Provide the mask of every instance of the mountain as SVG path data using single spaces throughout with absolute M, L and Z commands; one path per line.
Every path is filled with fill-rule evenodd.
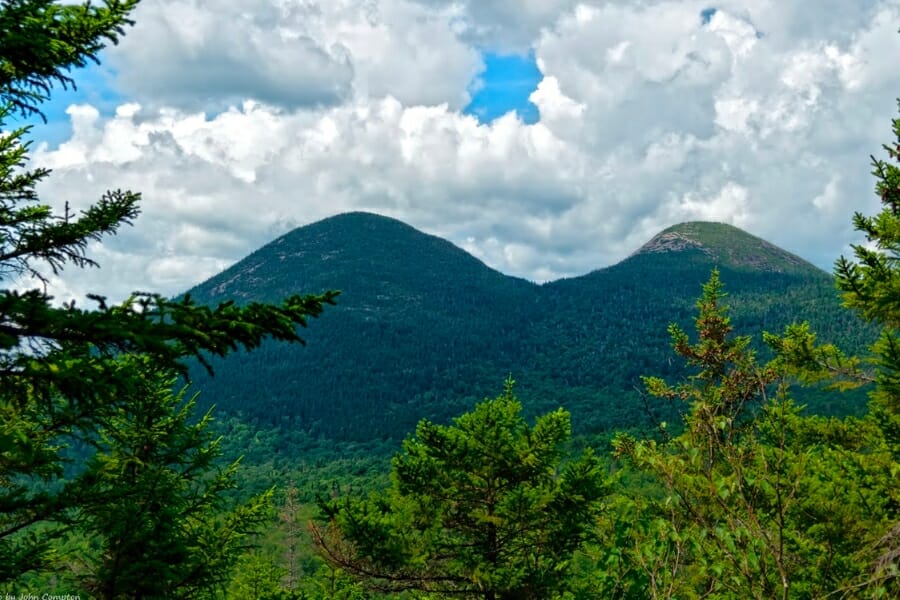
M 407 310 L 431 310 L 435 307 L 428 301 L 436 296 L 446 301 L 450 290 L 457 290 L 457 296 L 474 295 L 478 300 L 503 302 L 509 294 L 534 286 L 528 282 L 501 274 L 446 240 L 423 233 L 395 219 L 367 213 L 355 212 L 332 217 L 292 231 L 261 248 L 227 270 L 192 289 L 191 294 L 206 301 L 216 301 L 224 299 L 276 301 L 299 290 L 309 294 L 337 288 L 346 294 L 340 303 L 353 310 L 394 317 Z M 378 294 L 370 294 L 375 287 Z
M 688 222 L 673 226 L 656 235 L 633 255 L 660 254 L 682 254 L 681 258 L 685 258 L 685 254 L 696 253 L 703 259 L 727 266 L 734 269 L 744 269 L 754 271 L 811 275 L 817 272 L 825 274 L 808 262 L 766 241 L 728 224 L 704 222 Z
M 462 412 L 471 402 L 495 391 L 516 364 L 512 355 L 515 345 L 506 334 L 518 328 L 517 313 L 507 308 L 527 306 L 538 286 L 497 272 L 449 242 L 420 232 L 396 220 L 371 214 L 349 213 L 321 221 L 286 234 L 189 292 L 197 301 L 215 303 L 228 299 L 275 301 L 291 293 L 341 289 L 337 307 L 330 308 L 304 332 L 308 348 L 271 343 L 250 354 L 240 355 L 214 363 L 218 375 L 210 380 L 198 371 L 194 377 L 205 396 L 227 411 L 239 409 L 250 416 L 277 424 L 286 418 L 293 426 L 337 437 L 365 438 L 371 435 L 390 435 L 411 429 L 423 413 L 442 419 Z M 491 357 L 490 365 L 482 365 L 477 357 Z
M 683 376 L 684 372 L 670 352 L 666 325 L 676 321 L 690 331 L 696 298 L 713 267 L 720 270 L 737 330 L 758 335 L 762 330 L 779 331 L 792 320 L 809 320 L 822 339 L 860 350 L 872 335 L 839 306 L 831 276 L 801 259 L 730 225 L 688 222 L 665 230 L 621 263 L 586 275 L 539 285 L 497 272 L 446 240 L 425 234 L 393 219 L 362 212 L 333 217 L 288 233 L 190 291 L 198 301 L 214 303 L 228 299 L 274 301 L 292 293 L 340 289 L 339 306 L 330 308 L 304 332 L 307 348 L 270 342 L 255 352 L 213 361 L 217 376 L 211 380 L 198 370 L 193 374 L 205 402 L 263 425 L 280 426 L 339 440 L 389 439 L 405 436 L 423 416 L 441 422 L 467 410 L 476 401 L 496 394 L 510 373 L 528 411 L 536 414 L 562 405 L 571 410 L 576 431 L 588 433 L 643 424 L 677 415 L 679 406 L 648 406 L 639 392 L 641 375 Z M 854 410 L 852 404 L 827 405 L 814 396 L 808 400 L 815 411 L 840 413 Z

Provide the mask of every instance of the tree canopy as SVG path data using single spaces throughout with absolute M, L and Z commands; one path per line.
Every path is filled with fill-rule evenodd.
M 868 419 L 832 419 L 804 415 L 788 394 L 791 377 L 783 355 L 761 365 L 749 347 L 749 337 L 734 336 L 723 300 L 724 290 L 714 271 L 698 304 L 696 342 L 676 326 L 671 327 L 673 350 L 696 370 L 687 381 L 673 386 L 656 377 L 644 378 L 650 395 L 687 402 L 684 430 L 669 438 L 638 440 L 620 434 L 615 443 L 617 451 L 637 473 L 650 477 L 660 495 L 628 491 L 621 500 L 620 522 L 608 525 L 614 531 L 621 528 L 627 541 L 619 565 L 622 571 L 602 581 L 606 587 L 654 597 L 791 598 L 821 598 L 828 594 L 869 588 L 872 550 L 884 532 L 884 525 L 896 512 L 893 487 L 896 467 L 882 434 Z
M 321 503 L 328 525 L 313 526 L 314 538 L 327 560 L 365 581 L 371 588 L 386 591 L 417 590 L 490 600 L 552 598 L 566 587 L 569 561 L 591 528 L 605 490 L 605 477 L 596 458 L 587 450 L 578 460 L 564 461 L 563 446 L 570 434 L 569 414 L 561 409 L 538 418 L 533 428 L 523 420 L 509 380 L 502 396 L 481 403 L 446 427 L 423 420 L 403 445 L 403 451 L 393 459 L 391 490 L 362 499 L 349 497 Z
M 871 159 L 882 210 L 874 216 L 854 215 L 854 225 L 868 240 L 835 265 L 836 280 L 846 306 L 880 329 L 869 358 L 846 357 L 835 345 L 819 344 L 809 324 L 793 324 L 780 335 L 763 334 L 773 359 L 761 360 L 749 338 L 734 333 L 718 271 L 713 272 L 698 303 L 693 335 L 677 324 L 669 327 L 673 350 L 689 374 L 673 382 L 662 375 L 643 378 L 647 396 L 682 406 L 682 423 L 662 423 L 652 435 L 619 434 L 606 464 L 589 449 L 572 452 L 570 414 L 561 407 L 528 423 L 509 378 L 502 394 L 443 425 L 424 418 L 391 462 L 390 483 L 367 494 L 339 493 L 318 502 L 320 518 L 309 526 L 329 585 L 300 585 L 298 491 L 285 496 L 287 569 L 262 552 L 247 553 L 261 524 L 272 520 L 270 478 L 259 495 L 232 503 L 225 493 L 236 488 L 237 461 L 221 462 L 220 443 L 211 430 L 211 412 L 196 419 L 194 398 L 172 390 L 177 377 L 197 362 L 212 371 L 212 358 L 259 347 L 267 339 L 304 343 L 299 330 L 336 300 L 336 292 L 290 296 L 282 302 L 208 305 L 139 291 L 121 303 L 97 295 L 61 304 L 47 292 L 51 274 L 97 266 L 89 249 L 138 219 L 140 194 L 127 190 L 109 191 L 85 211 L 55 210 L 36 191 L 50 171 L 29 167 L 29 127 L 2 129 L 15 118 L 38 114 L 56 85 L 76 85 L 70 71 L 97 60 L 102 48 L 124 36 L 137 0 L 106 0 L 100 4 L 63 4 L 49 0 L 8 0 L 0 4 L 0 211 L 0 585 L 0 592 L 24 582 L 63 581 L 104 599 L 219 597 L 230 580 L 234 594 L 276 598 L 365 597 L 365 589 L 381 594 L 496 600 L 566 598 L 900 598 L 900 179 L 900 119 L 895 120 L 886 159 Z M 817 394 L 871 384 L 869 412 L 857 418 L 808 417 L 792 397 L 795 383 L 818 385 Z M 587 297 L 582 321 L 556 335 L 577 337 L 590 323 L 594 300 Z M 623 323 L 619 342 L 638 348 L 650 342 Z M 456 296 L 464 321 L 480 309 L 467 295 Z M 598 369 L 609 368 L 600 350 L 584 355 Z M 673 273 L 668 263 L 658 267 L 661 277 Z M 550 380 L 572 393 L 566 378 Z M 232 578 L 235 564 L 246 571 Z
M 138 218 L 140 194 L 125 190 L 111 191 L 78 215 L 67 208 L 59 214 L 39 199 L 36 186 L 50 174 L 46 168 L 28 169 L 28 127 L 19 127 L 0 135 L 0 274 L 6 287 L 0 290 L 0 580 L 13 578 L 27 571 L 45 566 L 52 556 L 48 523 L 64 523 L 73 511 L 95 500 L 95 487 L 74 488 L 62 478 L 67 465 L 66 448 L 77 441 L 92 442 L 100 429 L 109 427 L 132 398 L 137 383 L 131 363 L 120 359 L 125 354 L 142 355 L 161 369 L 185 370 L 186 359 L 192 358 L 208 365 L 207 357 L 258 347 L 266 338 L 303 343 L 297 330 L 335 299 L 336 293 L 291 296 L 278 305 L 255 303 L 240 308 L 230 301 L 215 307 L 197 305 L 189 296 L 174 301 L 152 293 L 136 293 L 122 303 L 109 304 L 101 295 L 89 296 L 88 307 L 56 302 L 47 291 L 48 276 L 70 267 L 87 268 L 98 266 L 88 253 L 90 244 L 115 233 Z M 65 5 L 45 0 L 11 0 L 0 5 L 0 129 L 17 115 L 41 114 L 40 103 L 48 99 L 55 84 L 75 85 L 69 70 L 97 60 L 100 49 L 122 36 L 138 0 L 107 0 L 101 4 Z

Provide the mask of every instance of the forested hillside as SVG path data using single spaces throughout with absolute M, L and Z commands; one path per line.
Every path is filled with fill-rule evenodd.
M 854 215 L 852 224 L 865 240 L 836 262 L 833 277 L 757 238 L 722 224 L 686 223 L 665 230 L 620 264 L 574 278 L 540 285 L 501 275 L 451 244 L 390 219 L 363 213 L 342 215 L 290 232 L 179 299 L 144 291 L 116 304 L 92 294 L 87 305 L 56 302 L 47 290 L 61 270 L 93 267 L 95 246 L 139 216 L 140 195 L 128 190 L 110 191 L 79 213 L 42 204 L 38 190 L 51 171 L 29 166 L 29 127 L 6 128 L 11 117 L 39 116 L 55 84 L 74 85 L 71 74 L 125 34 L 138 0 L 78 4 L 38 0 L 10 0 L 0 4 L 0 329 L 0 595 L 7 599 L 412 600 L 874 599 L 900 599 L 900 133 L 900 118 L 893 121 L 891 142 L 872 163 L 880 212 Z M 191 373 L 194 387 L 179 385 Z
M 729 225 L 689 222 L 664 231 L 622 263 L 579 277 L 539 285 L 498 273 L 450 243 L 383 216 L 353 212 L 291 231 L 189 292 L 197 302 L 272 301 L 293 289 L 342 291 L 337 304 L 307 336 L 310 350 L 275 343 L 213 363 L 218 375 L 210 379 L 199 369 L 193 373 L 204 404 L 215 404 L 221 412 L 241 415 L 262 427 L 282 426 L 349 442 L 403 437 L 422 417 L 444 422 L 493 392 L 506 375 L 514 375 L 527 414 L 537 414 L 561 405 L 571 411 L 577 433 L 594 433 L 615 428 L 652 425 L 658 419 L 676 419 L 676 405 L 656 404 L 651 414 L 637 392 L 641 375 L 651 372 L 677 376 L 685 372 L 669 359 L 666 327 L 671 321 L 690 326 L 697 289 L 715 267 L 727 285 L 735 324 L 744 330 L 777 332 L 793 321 L 809 320 L 823 339 L 859 351 L 874 337 L 856 318 L 841 309 L 832 277 L 803 260 Z M 858 413 L 864 402 L 860 396 L 828 401 L 812 394 L 808 399 L 812 411 L 839 414 Z

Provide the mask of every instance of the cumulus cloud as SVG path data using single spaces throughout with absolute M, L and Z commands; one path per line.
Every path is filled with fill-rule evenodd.
M 605 200 L 583 202 L 581 223 L 601 229 L 615 206 L 616 238 L 638 242 L 674 221 L 702 218 L 723 220 L 750 229 L 826 266 L 844 249 L 833 241 L 850 239 L 850 215 L 854 209 L 873 210 L 866 156 L 885 138 L 899 78 L 886 70 L 900 43 L 895 31 L 900 15 L 897 2 L 832 2 L 831 11 L 816 11 L 815 24 L 801 25 L 806 9 L 799 3 L 722 3 L 705 20 L 700 16 L 708 4 L 696 2 L 582 4 L 544 31 L 535 49 L 542 71 L 553 78 L 554 93 L 585 109 L 581 117 L 558 133 L 570 144 L 600 162 L 609 174 Z M 844 210 L 838 210 L 832 197 L 845 197 Z M 869 119 L 879 114 L 877 127 Z M 533 99 L 543 109 L 540 95 Z
M 134 16 L 136 25 L 118 46 L 109 50 L 108 58 L 118 75 L 116 83 L 122 93 L 147 103 L 185 108 L 220 108 L 251 99 L 286 108 L 336 105 L 355 95 L 394 96 L 410 104 L 446 103 L 456 108 L 467 104 L 467 85 L 482 67 L 478 52 L 457 39 L 450 11 L 430 11 L 404 0 L 330 0 L 321 3 L 310 0 L 270 0 L 249 3 L 241 0 L 160 0 L 140 4 Z
M 407 107 L 390 97 L 376 101 L 361 101 L 325 111 L 286 114 L 272 107 L 251 103 L 211 117 L 171 110 L 145 115 L 134 105 L 119 110 L 114 118 L 102 121 L 90 106 L 70 109 L 75 125 L 72 139 L 56 148 L 38 148 L 35 160 L 56 170 L 42 191 L 48 200 L 81 208 L 102 192 L 105 181 L 144 193 L 143 214 L 134 230 L 127 231 L 108 245 L 104 260 L 125 261 L 141 271 L 134 279 L 116 278 L 120 286 L 143 284 L 174 292 L 208 276 L 213 268 L 237 259 L 287 228 L 349 210 L 367 209 L 407 219 L 424 228 L 451 236 L 462 232 L 485 240 L 509 213 L 565 210 L 579 195 L 579 157 L 570 153 L 544 126 L 526 127 L 512 113 L 487 126 L 446 107 Z M 118 288 L 118 296 L 131 290 Z
M 349 95 L 354 70 L 347 49 L 339 44 L 328 44 L 315 37 L 315 26 L 321 17 L 315 5 L 280 6 L 274 3 L 258 3 L 253 11 L 243 10 L 241 2 L 184 0 L 141 3 L 135 15 L 138 25 L 131 30 L 123 43 L 109 52 L 109 59 L 118 73 L 117 84 L 125 93 L 136 97 L 156 99 L 168 104 L 192 106 L 213 101 L 231 102 L 249 97 L 286 105 L 333 104 Z
M 454 14 L 456 27 L 461 36 L 477 45 L 493 47 L 505 52 L 520 52 L 531 47 L 542 29 L 554 23 L 561 14 L 570 10 L 578 4 L 578 0 L 520 0 L 513 2 L 505 0 L 416 0 L 419 4 Z
M 659 230 L 679 221 L 706 219 L 733 223 L 827 267 L 852 239 L 851 213 L 877 209 L 867 160 L 887 138 L 900 80 L 894 62 L 899 44 L 899 0 L 827 0 L 827 7 L 811 11 L 804 2 L 740 1 L 552 2 L 445 2 L 441 0 L 278 0 L 265 3 L 162 1 L 142 6 L 136 29 L 113 55 L 121 85 L 135 100 L 107 118 L 90 106 L 70 107 L 73 136 L 58 147 L 38 147 L 35 161 L 56 169 L 42 190 L 47 201 L 81 207 L 108 188 L 127 187 L 144 193 L 144 213 L 135 226 L 98 250 L 103 269 L 58 282 L 67 295 L 99 290 L 119 297 L 135 288 L 179 293 L 290 228 L 347 210 L 372 210 L 450 239 L 503 272 L 540 280 L 580 274 L 624 258 Z M 540 121 L 528 126 L 511 113 L 486 125 L 461 112 L 467 86 L 480 71 L 480 52 L 492 39 L 495 46 L 532 49 L 544 78 L 530 98 L 540 111 Z M 262 61 L 266 66 L 246 78 L 240 69 Z M 145 48 L 162 31 L 173 41 Z

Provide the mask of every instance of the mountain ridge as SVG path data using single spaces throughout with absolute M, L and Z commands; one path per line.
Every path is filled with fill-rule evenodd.
M 527 412 L 535 414 L 563 406 L 571 410 L 576 431 L 592 433 L 648 420 L 638 389 L 641 375 L 683 376 L 684 370 L 672 363 L 666 329 L 671 321 L 690 331 L 696 297 L 713 268 L 720 269 L 738 331 L 779 330 L 793 320 L 809 319 L 824 342 L 846 339 L 859 348 L 867 342 L 865 331 L 840 306 L 830 276 L 806 262 L 784 258 L 790 254 L 741 231 L 740 243 L 729 247 L 728 239 L 739 234 L 729 226 L 687 224 L 697 242 L 677 250 L 637 253 L 614 265 L 577 277 L 539 284 L 500 273 L 448 241 L 421 232 L 397 220 L 366 212 L 333 217 L 289 232 L 189 292 L 200 302 L 276 301 L 289 294 L 341 289 L 340 301 L 304 332 L 307 348 L 269 343 L 258 351 L 213 361 L 218 376 L 208 380 L 200 369 L 195 374 L 205 402 L 248 418 L 342 440 L 402 437 L 423 417 L 442 422 L 467 410 L 477 401 L 496 394 L 504 379 L 512 373 Z M 657 416 L 672 419 L 678 407 L 661 407 Z M 816 407 L 823 412 L 847 412 L 848 406 Z M 760 260 L 745 260 L 758 247 Z
M 320 242 L 326 239 L 333 245 L 335 241 L 329 235 L 349 225 L 357 230 L 385 233 L 421 236 L 446 249 L 501 276 L 541 286 L 582 277 L 611 268 L 642 254 L 681 252 L 688 250 L 700 251 L 717 261 L 758 269 L 776 271 L 789 271 L 808 270 L 827 275 L 829 274 L 808 261 L 738 227 L 721 222 L 691 221 L 675 224 L 661 231 L 622 260 L 584 273 L 539 283 L 500 271 L 445 238 L 424 232 L 396 218 L 365 211 L 352 211 L 331 216 L 289 231 L 254 251 L 210 279 L 219 281 L 217 295 L 226 296 L 231 283 L 241 277 L 240 273 L 232 274 L 232 280 L 220 281 L 238 265 L 253 260 L 259 253 L 272 246 L 292 246 L 297 236 L 312 235 Z M 292 252 L 282 252 L 278 255 L 280 260 L 288 258 L 315 258 L 312 252 L 296 249 Z M 725 236 L 743 241 L 736 252 L 728 253 L 721 241 Z M 335 259 L 341 250 L 323 249 L 318 259 L 323 261 Z M 762 259 L 756 261 L 748 259 L 754 248 Z M 253 266 L 242 268 L 251 276 Z M 768 260 L 775 257 L 776 261 Z
M 800 269 L 813 269 L 826 273 L 813 264 L 767 241 L 730 224 L 716 222 L 692 221 L 670 226 L 654 236 L 630 256 L 647 253 L 680 252 L 691 250 L 698 250 L 719 261 L 728 262 L 735 266 L 746 266 L 754 269 L 776 271 L 794 271 Z M 728 244 L 723 240 L 728 237 Z

